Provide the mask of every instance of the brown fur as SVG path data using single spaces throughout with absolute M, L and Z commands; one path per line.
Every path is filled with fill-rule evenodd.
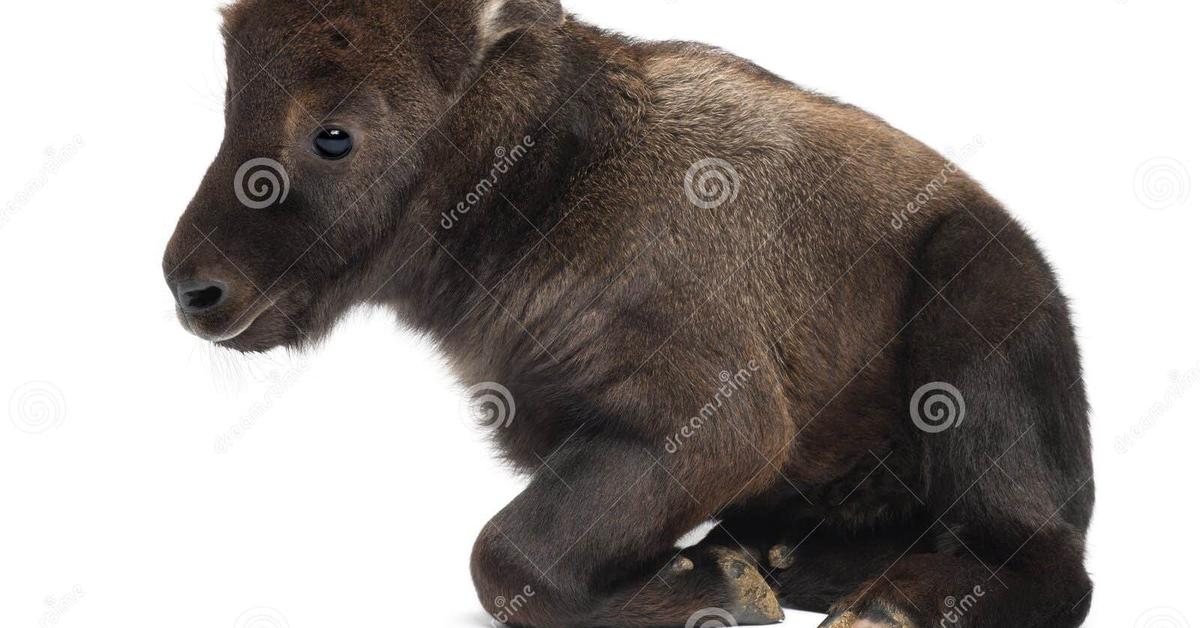
M 533 475 L 529 488 L 484 528 L 471 567 L 484 605 L 535 590 L 510 623 L 539 627 L 684 625 L 697 611 L 721 607 L 745 624 L 779 619 L 761 597 L 760 577 L 786 604 L 848 612 L 839 621 L 875 613 L 924 626 L 939 620 L 944 598 L 998 570 L 1021 595 L 997 589 L 961 626 L 1079 625 L 1090 585 L 1082 568 L 1082 541 L 1092 505 L 1086 410 L 1066 305 L 1037 249 L 994 199 L 958 170 L 897 228 L 892 221 L 947 167 L 945 158 L 868 113 L 801 89 L 737 57 L 696 44 L 635 42 L 564 17 L 556 0 L 331 1 L 318 16 L 306 2 L 242 0 L 226 11 L 230 82 L 225 143 L 165 254 L 168 281 L 215 277 L 230 286 L 225 306 L 183 319 L 197 333 L 214 338 L 252 320 L 243 333 L 220 343 L 246 352 L 305 342 L 326 332 L 347 308 L 362 301 L 387 305 L 411 328 L 434 338 L 465 383 L 502 382 L 517 400 L 517 416 L 495 436 L 507 458 Z M 912 391 L 931 381 L 954 382 L 968 399 L 973 424 L 937 435 L 918 431 L 907 414 Z M 230 184 L 239 165 L 255 157 L 275 158 L 291 176 L 291 195 L 279 206 L 250 211 L 234 198 Z M 740 180 L 737 197 L 717 207 L 694 204 L 685 190 L 685 173 L 710 157 L 729 162 Z M 713 399 L 723 377 L 754 365 L 749 379 L 673 452 L 662 447 Z M 325 126 L 353 132 L 356 152 L 342 162 L 323 161 L 306 150 L 312 133 Z M 662 570 L 677 556 L 671 544 L 690 528 L 714 516 L 725 520 L 718 535 L 687 552 L 695 568 Z M 797 549 L 798 564 L 780 572 L 761 558 L 769 548 L 798 541 L 815 523 L 825 529 Z M 498 176 L 497 151 L 533 145 Z M 1025 549 L 1028 540 L 1055 559 L 1051 569 Z M 725 546 L 743 553 L 750 572 L 721 555 Z M 454 213 L 469 193 L 482 189 L 477 203 Z M 878 586 L 885 574 L 905 595 Z M 1028 490 L 1003 486 L 1005 474 Z

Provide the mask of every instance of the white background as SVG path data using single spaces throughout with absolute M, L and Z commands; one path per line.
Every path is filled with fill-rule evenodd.
M 461 422 L 458 390 L 429 346 L 402 332 L 381 312 L 357 311 L 325 345 L 300 355 L 281 353 L 251 359 L 207 347 L 177 326 L 159 266 L 162 248 L 219 144 L 224 70 L 214 1 L 71 0 L 9 4 L 0 49 L 3 70 L 0 241 L 0 627 L 29 627 L 466 626 L 485 626 L 466 567 L 476 532 L 522 485 L 493 459 L 484 436 Z M 573 0 L 566 6 L 591 21 L 643 37 L 693 39 L 721 45 L 792 80 L 863 106 L 937 148 L 949 151 L 983 141 L 963 165 L 1008 205 L 1044 245 L 1073 301 L 1092 399 L 1098 503 L 1088 562 L 1097 584 L 1091 627 L 1200 627 L 1196 585 L 1196 447 L 1200 401 L 1200 335 L 1196 321 L 1200 195 L 1189 188 L 1200 172 L 1198 8 L 1192 1 L 1094 0 L 990 3 L 937 2 Z M 815 626 L 821 618 L 792 612 L 787 626 Z M 239 422 L 247 428 L 216 445 Z

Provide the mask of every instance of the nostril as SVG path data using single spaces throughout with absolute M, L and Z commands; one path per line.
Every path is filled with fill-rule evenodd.
M 195 314 L 209 310 L 217 306 L 222 302 L 226 292 L 224 285 L 219 282 L 211 281 L 184 281 L 177 286 L 177 300 L 182 309 L 187 313 Z
M 188 308 L 199 309 L 207 309 L 215 305 L 219 302 L 223 292 L 219 287 L 211 286 L 206 288 L 187 292 L 184 296 L 185 300 L 185 304 Z

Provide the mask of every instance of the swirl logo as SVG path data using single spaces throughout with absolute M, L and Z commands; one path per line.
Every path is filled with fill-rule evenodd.
M 248 610 L 240 616 L 239 616 L 235 624 L 236 628 L 288 628 L 289 625 L 285 617 L 277 610 L 270 608 L 261 607 Z
M 717 158 L 709 158 L 695 162 L 687 172 L 684 183 L 685 191 L 691 203 L 700 209 L 712 209 L 737 199 L 740 191 L 740 177 L 733 165 L 728 161 Z
M 910 415 L 915 425 L 925 433 L 939 433 L 951 428 L 961 426 L 965 418 L 966 411 L 964 399 L 961 392 L 953 385 L 943 382 L 933 382 L 920 387 L 914 394 L 910 402 Z
M 1152 609 L 1142 614 L 1137 620 L 1135 624 L 1136 628 L 1190 628 L 1190 624 L 1186 618 L 1177 610 L 1173 608 L 1162 607 L 1160 608 Z
M 1191 184 L 1190 175 L 1185 165 L 1180 161 L 1169 158 L 1155 158 L 1142 164 L 1135 176 L 1135 195 L 1145 207 L 1156 210 L 1162 210 L 1186 204 L 1189 198 Z
M 510 390 L 504 386 L 495 382 L 484 382 L 473 386 L 465 392 L 462 399 L 461 417 L 473 427 L 482 427 L 487 430 L 492 430 L 509 427 L 513 422 L 516 410 L 515 400 Z
M 27 383 L 17 388 L 10 397 L 9 408 L 10 419 L 18 429 L 31 434 L 41 434 L 62 424 L 66 414 L 66 405 L 64 396 L 58 388 L 49 382 L 38 381 Z
M 720 608 L 707 608 L 696 612 L 686 621 L 686 628 L 726 628 L 738 626 L 736 619 L 728 612 Z
M 245 206 L 252 209 L 262 209 L 285 202 L 290 190 L 290 179 L 282 164 L 270 158 L 256 158 L 243 163 L 236 172 L 234 179 L 234 189 L 237 199 Z

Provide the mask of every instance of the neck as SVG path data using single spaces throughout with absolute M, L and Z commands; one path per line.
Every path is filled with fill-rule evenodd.
M 548 249 L 543 240 L 572 208 L 569 185 L 588 166 L 621 152 L 617 139 L 630 137 L 646 99 L 626 42 L 570 21 L 553 47 L 544 42 L 502 43 L 480 69 L 480 74 L 433 131 L 428 132 L 425 162 L 432 173 L 415 196 L 387 263 L 377 271 L 387 280 L 376 298 L 396 307 L 408 323 L 438 336 L 502 283 L 514 281 L 509 272 L 538 247 Z

